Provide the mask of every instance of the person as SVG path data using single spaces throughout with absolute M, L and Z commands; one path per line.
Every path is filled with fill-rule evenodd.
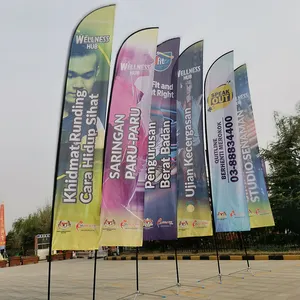
M 100 71 L 100 60 L 99 51 L 92 49 L 88 49 L 86 44 L 82 44 L 76 43 L 76 35 L 73 40 L 70 55 L 67 76 L 64 99 L 63 116 L 61 132 L 59 162 L 59 167 L 57 177 L 58 180 L 63 179 L 69 163 L 70 157 L 70 152 L 69 145 L 70 147 L 69 137 L 72 130 L 75 116 L 72 110 L 72 106 L 76 104 L 77 90 L 84 89 L 87 91 L 88 95 L 92 94 L 95 89 L 95 85 L 97 77 Z M 99 115 L 97 118 L 97 126 L 87 126 L 85 120 L 85 112 L 89 107 L 89 100 L 84 105 L 83 112 L 81 144 L 84 144 L 86 140 L 87 130 L 94 127 L 98 132 L 95 147 L 97 149 L 103 149 L 104 145 L 104 127 Z M 101 101 L 99 98 L 99 105 L 101 105 Z
M 95 50 L 87 49 L 87 46 L 84 44 L 77 44 L 75 38 L 72 44 L 69 62 L 67 77 L 65 96 L 64 114 L 64 118 L 68 116 L 70 113 L 71 108 L 74 104 L 76 100 L 76 93 L 78 89 L 85 89 L 89 95 L 91 94 L 98 74 L 100 70 L 100 59 L 97 51 Z

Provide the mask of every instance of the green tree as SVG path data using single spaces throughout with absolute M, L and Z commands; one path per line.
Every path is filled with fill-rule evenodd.
M 295 115 L 287 116 L 275 112 L 274 115 L 275 124 L 277 133 L 275 141 L 269 144 L 268 148 L 262 151 L 263 156 L 270 166 L 270 171 L 267 179 L 269 186 L 269 196 L 273 211 L 277 230 L 281 232 L 291 232 L 300 234 L 299 218 L 300 210 L 300 106 L 297 105 Z
M 19 218 L 13 223 L 12 230 L 8 232 L 7 237 L 7 252 L 11 255 L 20 254 L 25 255 L 28 250 L 34 249 L 34 241 L 35 235 L 40 234 L 49 233 L 51 218 L 51 206 L 47 204 L 44 208 L 39 208 L 36 212 L 29 215 L 25 218 Z

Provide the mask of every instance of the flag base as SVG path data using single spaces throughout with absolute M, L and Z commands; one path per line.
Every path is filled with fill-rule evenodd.
M 260 272 L 272 272 L 271 270 L 255 269 L 256 268 L 247 267 L 247 268 L 234 272 L 231 273 L 226 276 L 231 276 L 235 274 L 242 273 L 250 274 L 251 276 L 255 276 L 255 273 L 252 271 L 256 270 Z
M 251 268 L 249 260 L 248 255 L 246 244 L 243 237 L 243 233 L 241 232 L 239 232 L 239 235 L 241 244 L 241 248 L 244 248 L 247 264 L 247 268 L 228 274 L 228 276 L 233 276 L 231 275 L 241 273 L 246 271 L 246 274 L 251 274 L 251 276 L 255 276 L 255 274 L 251 271 L 253 270 L 257 270 L 263 272 L 271 272 L 271 270 L 253 269 Z
M 178 288 L 176 289 L 176 293 L 174 293 L 178 296 L 180 296 L 180 288 L 183 287 L 198 288 L 198 286 L 192 285 L 186 285 L 179 283 L 177 283 L 177 284 L 163 288 L 155 291 L 156 292 L 157 292 L 170 289 L 174 287 Z
M 151 296 L 155 297 L 166 298 L 166 296 L 162 295 L 147 293 L 141 293 L 139 290 L 139 271 L 138 260 L 138 256 L 139 250 L 138 252 L 138 247 L 136 247 L 136 258 L 135 256 L 136 264 L 136 292 L 123 297 L 117 299 L 117 300 L 126 299 L 130 299 L 132 296 L 134 300 L 138 297 L 141 296 Z
M 142 293 L 139 291 L 135 291 L 137 292 L 128 295 L 121 298 L 116 299 L 118 300 L 125 299 L 130 299 L 132 296 L 134 300 L 138 298 L 136 297 L 143 296 L 150 296 L 157 297 L 166 298 L 166 296 L 154 294 L 148 293 Z
M 154 291 L 157 292 L 169 289 L 174 287 L 178 288 L 176 290 L 176 295 L 179 295 L 180 287 L 185 287 L 198 288 L 197 286 L 187 285 L 183 285 L 180 283 L 179 274 L 178 259 L 177 252 L 177 248 L 175 244 L 174 248 L 175 254 L 175 258 L 176 274 L 177 280 L 176 284 Z
M 219 284 L 222 284 L 222 278 L 225 277 L 230 277 L 229 273 L 228 275 L 222 275 L 220 272 L 219 274 L 214 276 L 202 279 L 197 281 L 198 283 L 208 280 L 215 278 L 219 278 Z M 245 279 L 242 277 L 238 277 L 236 278 Z M 205 288 L 204 286 L 201 288 Z M 232 275 L 231 277 L 233 277 Z

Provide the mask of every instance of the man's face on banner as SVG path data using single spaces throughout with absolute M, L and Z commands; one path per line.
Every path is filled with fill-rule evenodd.
M 74 103 L 76 98 L 76 90 L 84 88 L 89 94 L 92 90 L 93 86 L 96 79 L 97 71 L 97 57 L 95 53 L 92 53 L 87 55 L 81 56 L 74 56 L 70 58 L 66 91 L 66 101 L 70 103 Z
M 192 80 L 190 79 L 186 81 L 185 80 L 185 84 L 184 82 L 185 86 L 186 94 L 187 96 L 191 94 L 192 90 Z

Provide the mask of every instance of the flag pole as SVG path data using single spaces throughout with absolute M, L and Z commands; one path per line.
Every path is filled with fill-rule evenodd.
M 175 287 L 177 288 L 176 293 L 176 295 L 180 295 L 179 292 L 180 287 L 184 286 L 185 287 L 190 287 L 194 288 L 198 286 L 194 285 L 189 285 L 181 284 L 180 281 L 179 271 L 178 258 L 178 253 L 176 244 L 172 247 L 174 247 L 174 256 L 175 260 L 176 278 L 176 284 L 163 288 L 154 291 L 157 292 L 169 289 Z
M 56 196 L 57 180 L 59 164 L 59 160 L 60 144 L 62 133 L 63 120 L 64 106 L 64 96 L 63 98 L 61 108 L 59 129 L 57 146 L 56 155 L 55 169 L 54 176 L 54 180 L 52 198 L 51 222 L 50 225 L 50 242 L 49 246 L 48 263 L 48 282 L 47 299 L 50 300 L 51 296 L 51 282 L 52 260 L 52 248 L 54 224 L 54 216 L 55 200 Z M 66 90 L 67 80 L 65 80 L 64 92 Z M 71 53 L 71 46 L 69 52 Z M 67 68 L 68 70 L 68 66 L 67 64 Z
M 156 297 L 165 298 L 167 297 L 162 295 L 150 293 L 141 293 L 139 289 L 139 262 L 138 264 L 139 259 L 138 252 L 139 254 L 139 249 L 140 248 L 136 247 L 136 254 L 135 258 L 136 264 L 136 292 L 135 292 L 131 294 L 117 299 L 118 300 L 124 299 L 128 299 L 129 297 L 134 296 L 134 300 L 139 296 L 151 296 Z
M 209 187 L 210 201 L 212 216 L 212 221 L 213 237 L 215 245 L 217 260 L 218 273 L 219 281 L 220 285 L 222 282 L 222 276 L 221 270 L 219 254 L 218 240 L 216 232 L 215 220 L 214 213 L 213 204 L 212 185 L 211 180 L 210 163 L 208 151 L 208 139 L 207 120 L 207 116 L 206 111 L 207 113 L 206 94 L 206 88 L 205 90 L 206 85 L 207 77 L 211 69 L 215 62 L 223 56 L 227 54 L 228 53 L 226 53 L 216 59 L 211 65 L 206 74 L 205 80 L 204 83 L 204 95 L 203 99 L 204 127 L 205 138 L 206 150 L 207 167 L 208 177 Z M 212 278 L 216 277 L 215 276 L 201 280 L 197 281 L 200 282 Z
M 94 266 L 94 270 L 93 285 L 93 300 L 97 299 L 95 298 L 96 296 L 96 283 L 97 267 L 97 261 L 98 249 L 95 250 Z

